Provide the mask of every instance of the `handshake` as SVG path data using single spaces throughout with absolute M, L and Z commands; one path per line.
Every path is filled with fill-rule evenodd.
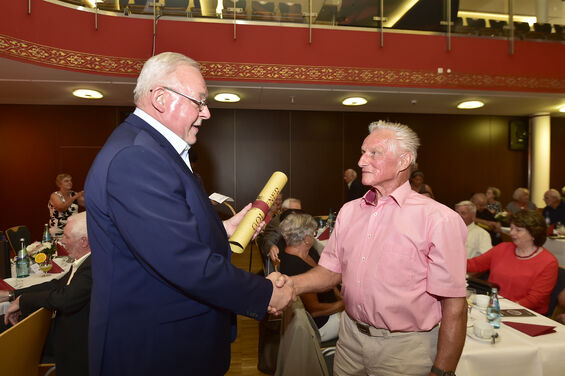
M 273 292 L 269 303 L 268 312 L 275 315 L 280 315 L 284 309 L 296 300 L 296 291 L 294 287 L 294 283 L 292 279 L 286 275 L 277 272 L 273 272 L 266 277 L 273 283 Z

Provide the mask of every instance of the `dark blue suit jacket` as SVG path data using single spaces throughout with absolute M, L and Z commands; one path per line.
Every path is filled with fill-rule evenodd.
M 90 375 L 221 375 L 228 371 L 230 360 L 230 343 L 234 336 L 235 313 L 257 318 L 264 317 L 272 292 L 272 282 L 232 266 L 226 232 L 201 185 L 166 139 L 139 117 L 131 114 L 112 134 L 96 158 L 89 172 L 85 187 L 89 240 L 91 245 L 93 282 L 89 334 Z

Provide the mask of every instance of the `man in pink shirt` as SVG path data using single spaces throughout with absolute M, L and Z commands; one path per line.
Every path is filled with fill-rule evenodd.
M 363 197 L 345 204 L 340 211 L 335 228 L 317 266 L 307 273 L 292 277 L 297 293 L 324 291 L 340 283 L 347 314 L 342 316 L 333 373 L 342 375 L 453 375 L 465 341 L 466 321 L 465 282 L 466 259 L 465 240 L 467 233 L 465 224 L 457 213 L 443 205 L 412 190 L 408 181 L 411 169 L 416 159 L 419 140 L 416 134 L 405 125 L 378 121 L 369 126 L 370 133 L 363 142 L 362 155 L 358 163 L 362 170 L 362 184 L 373 187 Z

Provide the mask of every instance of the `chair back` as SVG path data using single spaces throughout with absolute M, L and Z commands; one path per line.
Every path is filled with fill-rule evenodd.
M 300 299 L 297 299 L 292 306 L 285 310 L 283 314 L 282 325 L 282 332 L 277 361 L 277 368 L 274 376 L 296 375 L 301 374 L 312 376 L 329 376 L 330 374 L 320 346 L 320 337 L 318 332 L 316 326 L 312 324 L 304 307 Z
M 4 279 L 6 278 L 10 278 L 11 276 L 10 253 L 10 249 L 8 241 L 5 237 L 3 232 L 0 230 L 0 278 Z
M 5 234 L 8 240 L 9 244 L 11 248 L 10 257 L 15 257 L 20 246 L 20 239 L 23 238 L 27 246 L 31 243 L 31 235 L 30 231 L 28 227 L 24 225 L 15 226 L 10 228 L 5 231 Z
M 565 269 L 559 266 L 558 271 L 558 277 L 554 288 L 551 293 L 550 298 L 548 313 L 545 315 L 551 317 L 558 303 L 558 296 L 561 291 L 565 288 Z
M 41 355 L 51 323 L 52 312 L 44 308 L 40 308 L 22 321 L 0 334 L 0 353 L 4 359 L 10 360 L 1 363 L 2 375 L 9 376 L 37 375 L 40 362 Z

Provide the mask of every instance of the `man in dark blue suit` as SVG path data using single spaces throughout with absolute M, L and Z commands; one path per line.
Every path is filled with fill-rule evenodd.
M 204 190 L 192 172 L 188 160 L 188 149 L 194 144 L 203 120 L 211 117 L 206 103 L 207 89 L 197 63 L 183 55 L 175 53 L 163 53 L 148 59 L 141 72 L 133 95 L 137 109 L 112 134 L 96 158 L 88 174 L 85 190 L 92 258 L 93 280 L 89 335 L 90 375 L 224 375 L 230 367 L 230 343 L 235 337 L 235 313 L 259 319 L 267 313 L 282 310 L 294 296 L 291 285 L 276 287 L 274 282 L 281 275 L 273 273 L 267 279 L 242 271 L 231 264 L 228 238 L 249 209 L 250 205 L 235 216 L 222 223 L 216 214 Z

